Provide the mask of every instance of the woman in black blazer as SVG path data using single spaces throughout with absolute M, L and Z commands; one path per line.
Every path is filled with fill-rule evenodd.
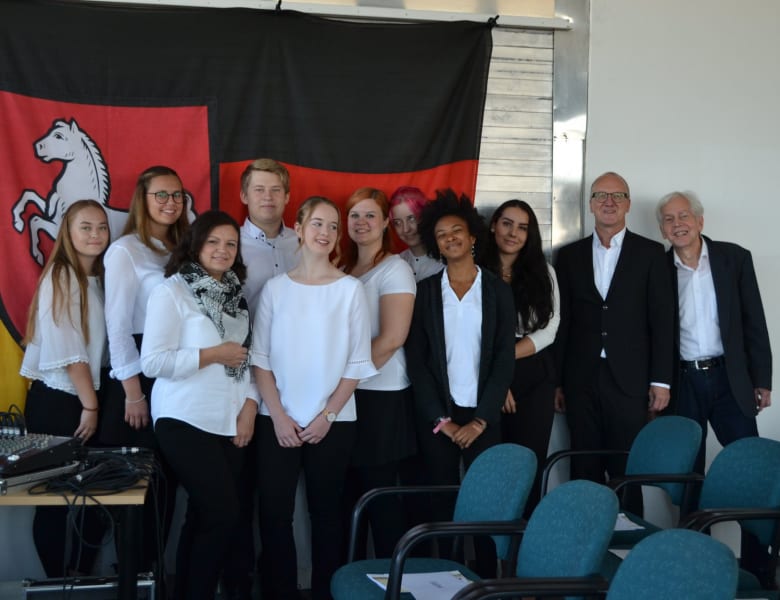
M 500 414 L 513 376 L 515 315 L 512 293 L 508 285 L 492 273 L 477 267 L 475 257 L 485 237 L 486 226 L 466 195 L 459 197 L 451 190 L 437 193 L 437 198 L 424 208 L 419 229 L 424 243 L 432 257 L 445 261 L 446 269 L 419 282 L 412 322 L 406 345 L 407 369 L 414 390 L 419 446 L 431 484 L 455 484 L 459 482 L 461 458 L 466 469 L 482 451 L 500 441 Z M 453 500 L 443 502 L 434 500 L 434 520 L 452 519 Z M 478 548 L 478 570 L 487 573 L 495 571 L 495 554 L 492 559 Z M 480 569 L 479 559 L 484 559 L 485 566 Z

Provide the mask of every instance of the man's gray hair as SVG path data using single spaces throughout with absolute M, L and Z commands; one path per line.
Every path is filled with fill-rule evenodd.
M 678 191 L 674 191 L 667 194 L 660 199 L 656 208 L 656 217 L 659 225 L 662 225 L 663 218 L 662 213 L 663 208 L 672 200 L 677 197 L 680 197 L 688 201 L 690 208 L 692 214 L 698 218 L 704 216 L 704 208 L 701 202 L 693 192 L 688 191 L 684 192 Z

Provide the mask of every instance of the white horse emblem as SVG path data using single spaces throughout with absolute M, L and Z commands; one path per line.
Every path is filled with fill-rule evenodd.
M 39 233 L 44 232 L 53 240 L 56 236 L 66 210 L 74 202 L 81 199 L 95 199 L 103 205 L 108 216 L 112 237 L 119 235 L 127 217 L 127 212 L 111 208 L 107 205 L 110 189 L 109 175 L 99 148 L 87 134 L 80 129 L 74 118 L 69 121 L 56 120 L 49 131 L 40 139 L 33 143 L 36 155 L 42 162 L 63 161 L 63 169 L 54 181 L 47 198 L 43 198 L 33 190 L 26 189 L 12 209 L 14 227 L 19 233 L 23 232 L 25 223 L 23 215 L 29 203 L 33 203 L 41 213 L 29 216 L 30 254 L 42 266 L 45 259 L 39 247 Z

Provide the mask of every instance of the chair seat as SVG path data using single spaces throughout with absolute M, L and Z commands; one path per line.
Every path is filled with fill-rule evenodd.
M 644 528 L 640 529 L 625 531 L 614 531 L 608 547 L 618 549 L 628 549 L 632 548 L 640 541 L 656 532 L 660 531 L 659 527 L 632 513 L 625 511 L 622 513 L 631 521 Z
M 390 568 L 390 559 L 372 559 L 350 563 L 340 568 L 334 575 L 331 581 L 331 587 L 334 597 L 343 598 L 353 598 L 363 600 L 383 600 L 385 591 L 365 575 L 374 574 L 388 573 Z M 443 559 L 423 558 L 409 558 L 404 564 L 404 574 L 417 573 L 458 571 L 470 580 L 475 581 L 479 579 L 478 575 L 457 562 Z M 401 595 L 401 600 L 413 600 L 413 596 L 407 592 Z

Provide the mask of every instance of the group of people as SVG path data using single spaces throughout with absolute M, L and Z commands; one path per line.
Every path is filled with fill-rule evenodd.
M 676 389 L 678 411 L 713 425 L 721 442 L 756 434 L 754 412 L 770 404 L 771 356 L 755 277 L 747 250 L 701 237 L 702 205 L 677 192 L 659 204 L 659 224 L 673 247 L 667 260 L 661 245 L 625 230 L 629 185 L 615 172 L 598 177 L 590 189 L 595 235 L 561 249 L 555 270 L 545 259 L 538 220 L 530 204 L 512 199 L 499 206 L 486 224 L 467 197 L 446 189 L 429 200 L 418 188 L 403 186 L 390 196 L 371 186 L 354 191 L 342 210 L 328 198 L 313 196 L 302 202 L 291 228 L 282 221 L 290 196 L 290 173 L 277 161 L 258 158 L 241 175 L 241 198 L 249 213 L 242 227 L 225 212 L 207 211 L 188 224 L 183 183 L 173 169 L 153 166 L 139 176 L 124 233 L 110 246 L 106 215 L 100 205 L 87 199 L 69 207 L 31 307 L 21 374 L 33 379 L 25 408 L 29 430 L 81 437 L 87 443 L 143 446 L 157 451 L 169 500 L 147 508 L 146 535 L 158 528 L 165 540 L 177 484 L 188 492 L 187 512 L 177 551 L 175 598 L 213 598 L 219 581 L 234 598 L 250 598 L 255 552 L 252 528 L 257 497 L 263 598 L 297 598 L 297 564 L 293 525 L 297 482 L 303 472 L 311 524 L 312 597 L 329 598 L 330 577 L 344 560 L 345 501 L 369 489 L 411 481 L 451 485 L 484 449 L 505 440 L 528 446 L 545 463 L 555 409 L 567 412 L 573 449 L 628 448 L 649 414 L 663 410 Z M 47 575 L 89 571 L 95 553 L 74 552 L 65 564 L 64 515 L 56 509 L 38 509 L 33 532 Z M 407 505 L 391 495 L 369 513 L 375 555 L 388 556 L 407 527 Z M 623 465 L 575 461 L 571 475 L 598 480 L 621 472 Z M 489 539 L 475 541 L 478 570 L 488 575 L 496 568 Z M 453 503 L 438 500 L 430 508 L 433 520 L 448 520 Z M 101 536 L 99 518 L 84 511 L 92 539 Z M 391 226 L 408 249 L 392 253 Z M 714 400 L 707 377 L 722 374 Z M 537 484 L 527 512 L 539 501 Z M 342 232 L 350 237 L 342 260 Z M 703 327 L 709 344 L 700 347 Z

